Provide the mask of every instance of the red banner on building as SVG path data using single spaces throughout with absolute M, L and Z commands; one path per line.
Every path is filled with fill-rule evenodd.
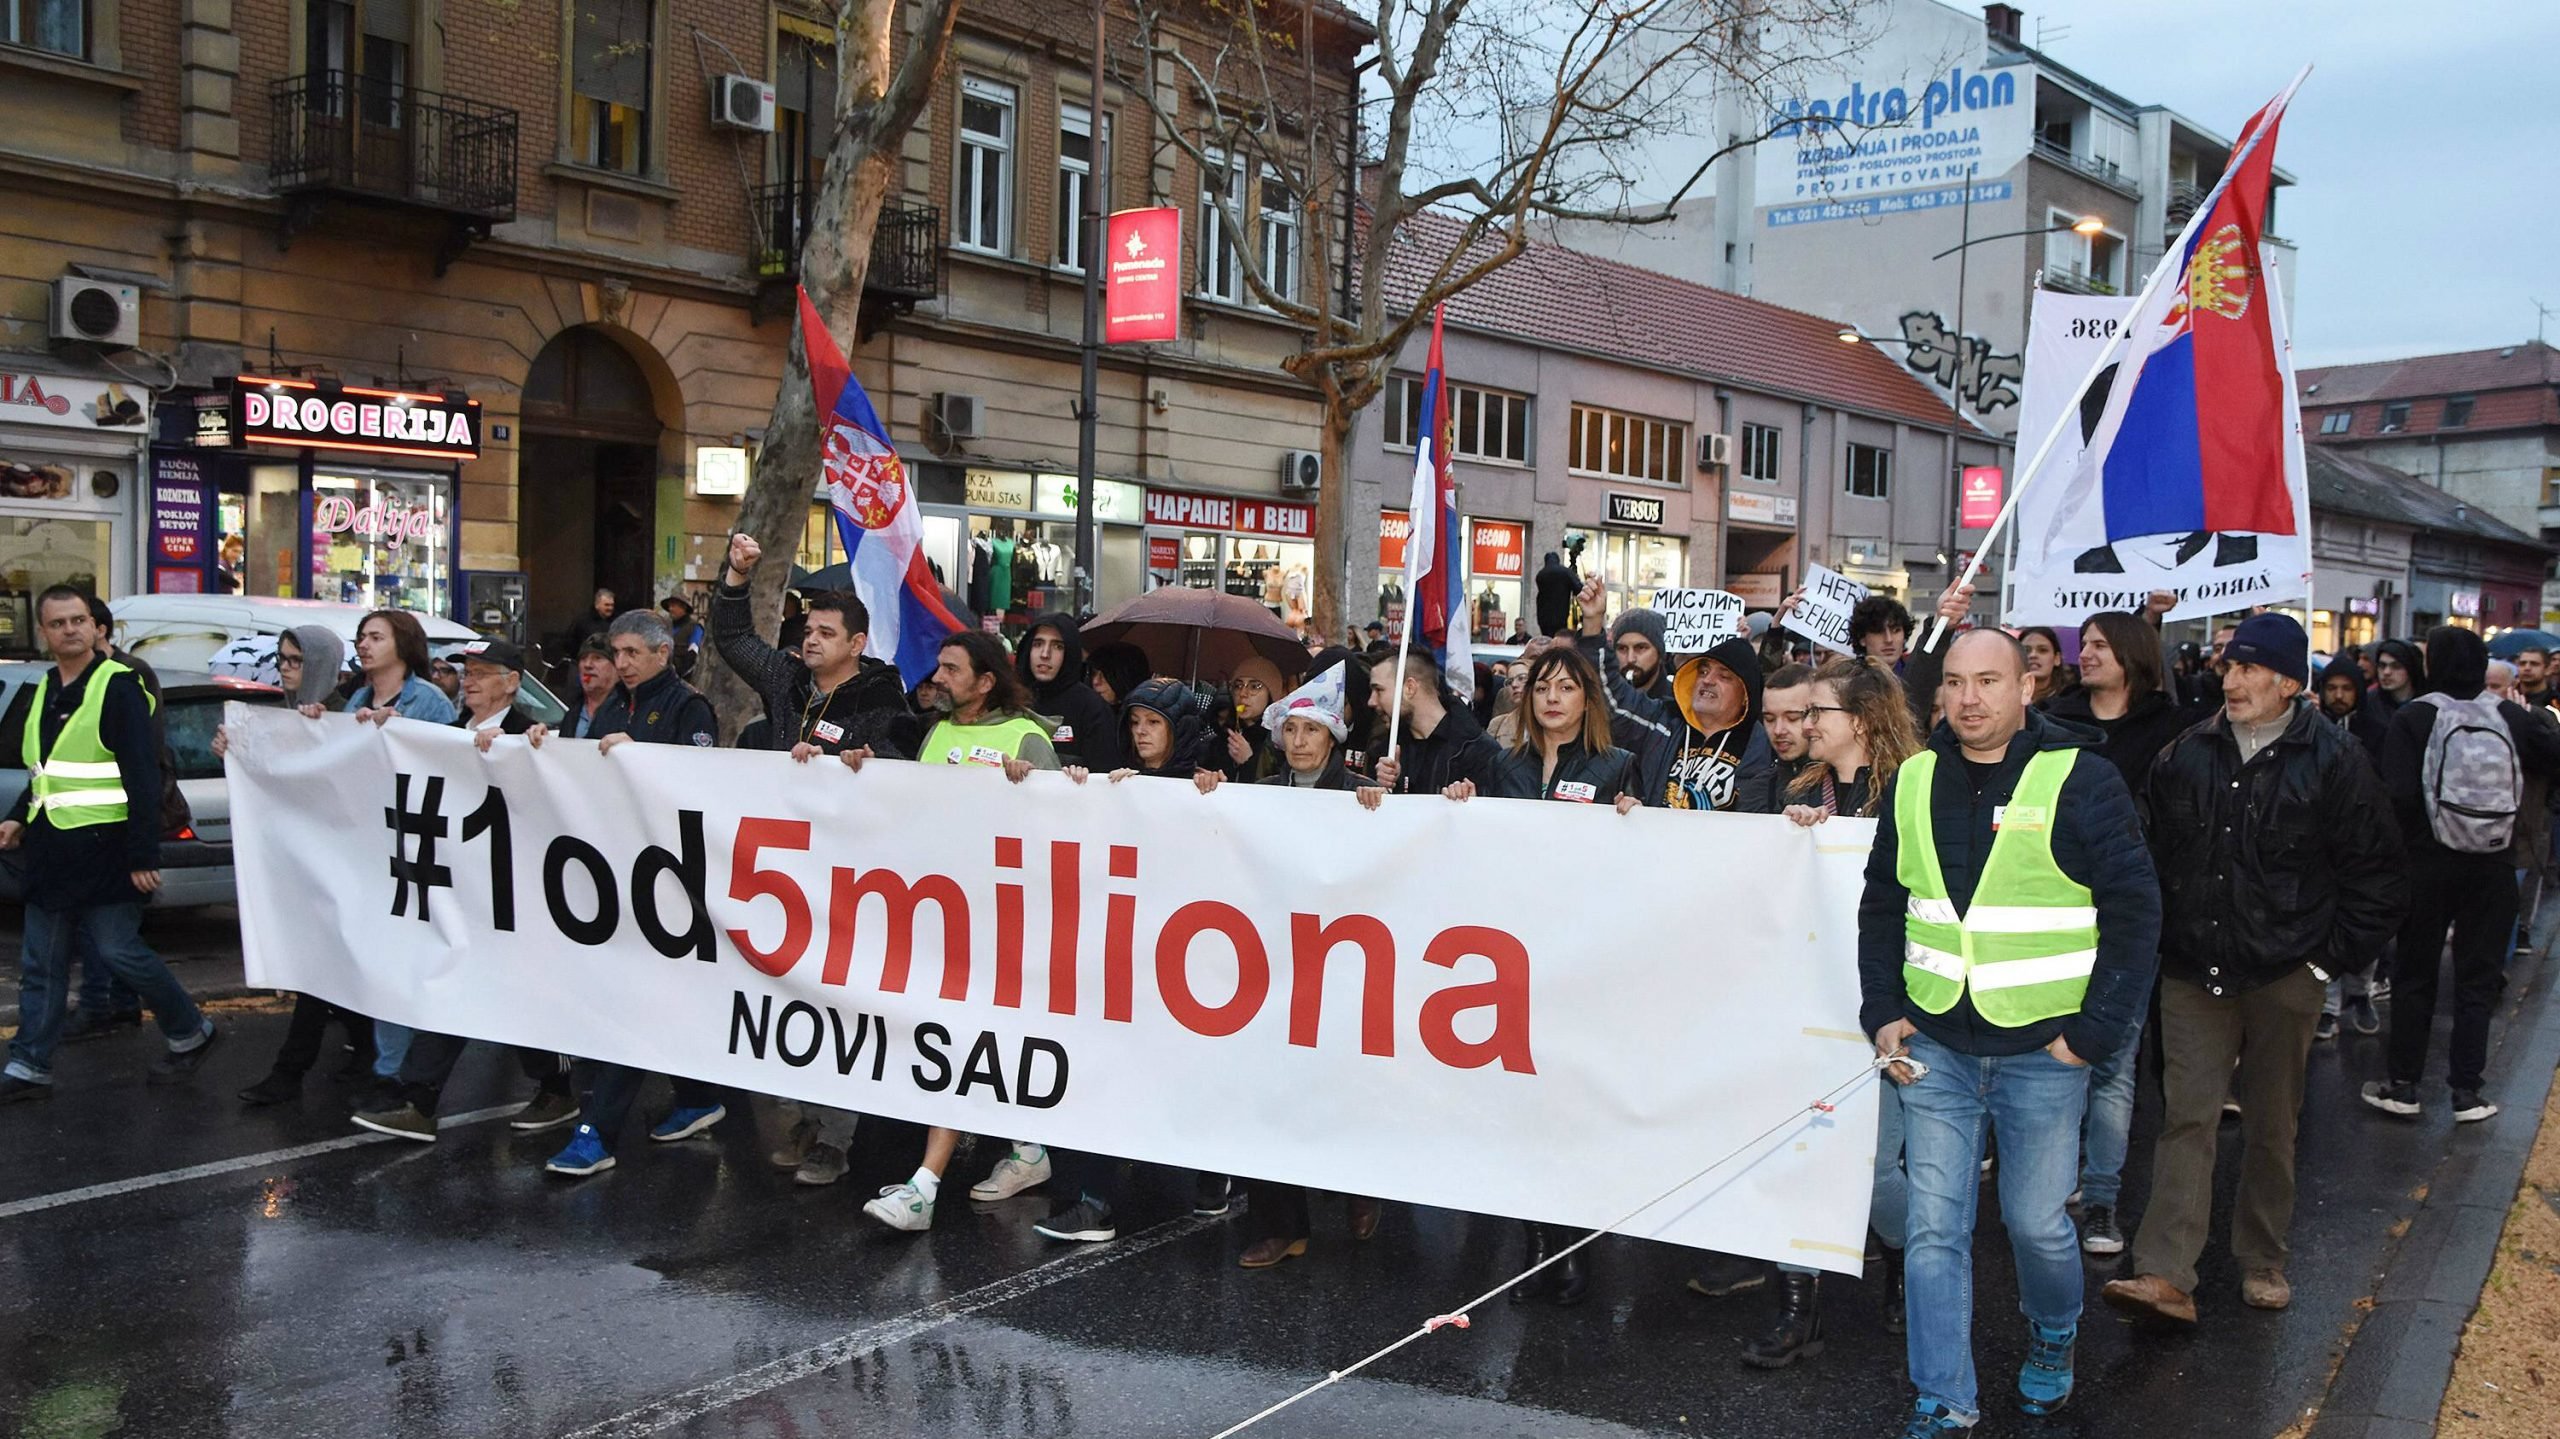
M 1104 296 L 1104 336 L 1106 343 L 1170 341 L 1179 337 L 1181 281 L 1180 212 L 1175 206 L 1117 211 L 1108 218 Z
M 1403 510 L 1382 510 L 1379 531 L 1379 567 L 1382 572 L 1401 572 L 1406 564 L 1407 548 L 1413 530 L 1409 513 Z
M 1148 524 L 1176 528 L 1228 531 L 1293 539 L 1310 539 L 1314 535 L 1315 506 L 1298 503 L 1151 489 L 1146 494 Z
M 1517 578 L 1525 573 L 1525 526 L 1517 523 L 1477 520 L 1471 526 L 1471 574 L 1480 577 Z
M 1965 467 L 1961 474 L 1959 521 L 1961 528 L 1974 529 L 1988 528 L 1995 523 L 2003 501 L 2003 472 L 1998 466 Z

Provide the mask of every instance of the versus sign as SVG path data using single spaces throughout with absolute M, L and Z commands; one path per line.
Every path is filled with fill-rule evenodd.
M 325 388 L 311 382 L 242 376 L 233 380 L 231 413 L 235 441 L 355 452 L 470 460 L 480 454 L 481 404 L 440 395 L 346 387 Z

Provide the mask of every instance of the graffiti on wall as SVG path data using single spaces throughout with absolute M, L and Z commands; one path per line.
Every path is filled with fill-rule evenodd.
M 2019 402 L 2024 360 L 2020 354 L 1996 355 L 1990 342 L 1978 336 L 1955 337 L 1941 315 L 1930 311 L 1906 311 L 1899 320 L 1903 337 L 1908 343 L 1908 362 L 1914 370 L 1957 393 L 1975 415 L 1985 417 L 2014 408 Z

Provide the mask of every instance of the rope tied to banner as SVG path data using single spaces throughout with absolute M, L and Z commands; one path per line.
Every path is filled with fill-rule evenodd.
M 1454 1310 L 1432 1316 L 1402 1337 L 1236 1424 L 1217 1432 L 1211 1439 L 1230 1439 L 1329 1387 L 1339 1383 L 1442 1328 L 1471 1329 L 1470 1312 L 1635 1219 L 1645 1211 L 1677 1194 L 1810 1115 L 1835 1113 L 1840 1096 L 1889 1067 L 1902 1067 L 1914 1081 L 1927 1073 L 1927 1066 L 1906 1053 L 1877 1056 L 1850 1076 L 1728 1152 L 1638 1204 L 1614 1220 L 1557 1251 L 1539 1263 L 1503 1281 Z

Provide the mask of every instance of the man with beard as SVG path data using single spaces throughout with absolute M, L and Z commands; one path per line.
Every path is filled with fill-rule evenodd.
M 1639 792 L 1647 804 L 1676 809 L 1765 813 L 1777 762 L 1759 722 L 1763 673 L 1751 639 L 1737 633 L 1684 662 L 1670 681 L 1668 699 L 1639 687 L 1620 667 L 1603 665 L 1613 711 L 1622 719 L 1631 718 L 1645 730 L 1642 744 L 1624 746 L 1638 754 Z M 1586 648 L 1600 635 L 1605 593 L 1596 577 L 1580 595 Z
M 1062 765 L 1075 765 L 1107 773 L 1126 764 L 1118 717 L 1112 705 L 1087 680 L 1086 661 L 1078 628 L 1070 614 L 1055 612 L 1038 615 L 1021 638 L 1015 656 L 1017 672 L 1030 693 L 1034 712 L 1053 722 L 1050 738 Z

